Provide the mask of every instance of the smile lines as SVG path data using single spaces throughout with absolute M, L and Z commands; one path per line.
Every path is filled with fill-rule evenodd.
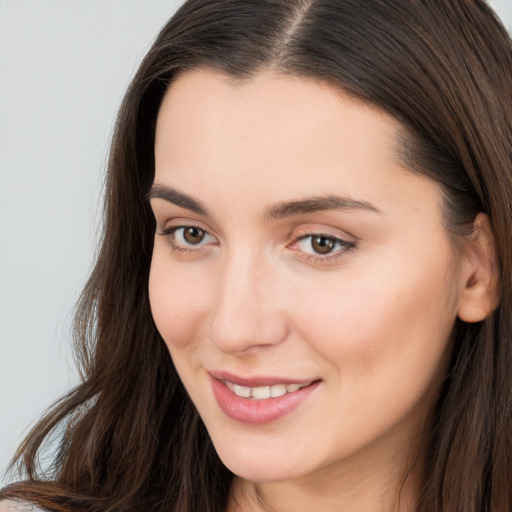
M 297 391 L 312 384 L 313 381 L 305 382 L 300 384 L 296 383 L 288 384 L 278 384 L 270 386 L 247 387 L 238 385 L 225 380 L 223 380 L 224 384 L 239 397 L 250 398 L 257 400 L 262 400 L 282 396 L 288 393 L 292 393 Z

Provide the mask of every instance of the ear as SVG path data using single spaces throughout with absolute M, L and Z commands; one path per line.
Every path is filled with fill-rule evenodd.
M 459 300 L 458 315 L 461 320 L 467 322 L 478 322 L 483 320 L 493 312 L 499 303 L 499 268 L 494 237 L 488 215 L 481 213 L 475 217 L 473 234 L 464 249 L 462 271 L 462 290 Z

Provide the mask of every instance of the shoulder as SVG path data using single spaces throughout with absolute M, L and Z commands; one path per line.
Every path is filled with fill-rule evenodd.
M 10 500 L 2 500 L 0 503 L 0 512 L 19 512 L 23 511 L 32 512 L 43 512 L 41 509 L 34 505 L 27 502 L 16 501 Z

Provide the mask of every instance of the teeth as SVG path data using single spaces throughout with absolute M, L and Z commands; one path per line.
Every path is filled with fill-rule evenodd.
M 258 387 L 252 388 L 252 392 L 251 394 L 253 398 L 258 399 L 267 399 L 271 397 L 271 393 L 270 388 L 269 386 L 264 386 L 262 387 Z
M 246 398 L 252 398 L 258 400 L 267 399 L 273 397 L 277 397 L 285 395 L 287 393 L 292 393 L 297 391 L 302 388 L 309 386 L 312 382 L 312 381 L 299 384 L 278 384 L 271 386 L 247 387 L 234 384 L 228 381 L 224 381 L 225 385 L 238 396 Z
M 251 395 L 251 388 L 237 385 L 233 385 L 233 390 L 237 395 L 242 397 L 249 398 Z
M 287 393 L 287 389 L 286 385 L 282 384 L 278 384 L 278 385 L 271 386 L 270 391 L 271 398 L 272 397 L 278 397 L 283 395 Z

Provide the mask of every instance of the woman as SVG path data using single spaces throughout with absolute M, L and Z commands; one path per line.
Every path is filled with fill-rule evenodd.
M 290 511 L 322 510 L 498 512 L 511 510 L 512 442 L 511 436 L 512 154 L 512 53 L 509 36 L 483 1 L 425 1 L 189 0 L 166 25 L 135 76 L 120 111 L 109 164 L 104 238 L 96 267 L 83 293 L 76 321 L 78 347 L 83 361 L 84 383 L 62 400 L 34 429 L 17 453 L 29 479 L 3 490 L 4 509 L 23 499 L 53 511 Z M 51 471 L 41 477 L 35 464 L 40 447 L 57 430 L 63 437 Z

